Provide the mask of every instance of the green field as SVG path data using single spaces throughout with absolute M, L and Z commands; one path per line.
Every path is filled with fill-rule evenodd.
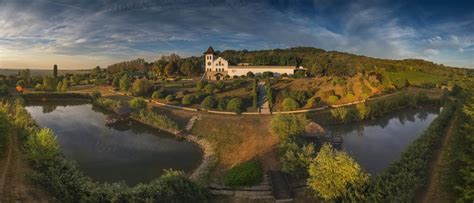
M 387 72 L 388 75 L 392 81 L 401 80 L 408 80 L 410 84 L 417 85 L 419 85 L 427 83 L 431 83 L 436 84 L 445 80 L 446 78 L 442 76 L 429 74 L 428 73 L 418 72 L 411 72 L 405 71 L 407 72 Z

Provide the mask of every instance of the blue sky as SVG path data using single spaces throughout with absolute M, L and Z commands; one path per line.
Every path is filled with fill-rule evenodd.
M 83 0 L 79 1 L 59 0 L 0 0 L 0 68 L 51 68 L 54 63 L 65 69 L 90 68 L 100 64 L 103 68 L 112 63 L 140 57 L 152 62 L 161 55 L 174 52 L 184 56 L 200 55 L 211 44 L 216 50 L 235 49 L 259 49 L 282 48 L 297 46 L 310 46 L 382 58 L 400 59 L 407 58 L 419 58 L 453 66 L 474 68 L 474 1 L 447 1 L 401 0 L 395 1 L 373 0 L 360 1 L 356 0 L 325 0 L 301 1 L 293 0 L 259 1 L 235 0 L 222 1 L 218 0 L 159 0 L 155 1 L 143 0 Z

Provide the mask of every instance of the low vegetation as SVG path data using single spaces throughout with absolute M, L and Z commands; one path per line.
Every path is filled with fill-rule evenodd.
M 262 182 L 263 178 L 263 170 L 259 162 L 254 160 L 246 162 L 234 167 L 228 171 L 224 177 L 224 184 L 228 186 L 233 187 L 252 186 Z
M 132 117 L 146 124 L 160 129 L 164 129 L 169 131 L 171 132 L 175 132 L 179 130 L 178 124 L 174 121 L 169 118 L 168 116 L 159 114 L 155 112 L 142 110 L 138 113 L 136 113 L 132 114 Z

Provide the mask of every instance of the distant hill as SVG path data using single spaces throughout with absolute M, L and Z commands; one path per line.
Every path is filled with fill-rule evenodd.
M 30 69 L 31 73 L 31 76 L 39 76 L 52 75 L 53 71 L 51 68 L 51 70 L 45 69 Z M 87 73 L 91 71 L 92 70 L 63 70 L 59 69 L 58 72 L 59 75 L 63 75 L 67 73 L 74 74 L 78 73 L 81 74 Z M 4 75 L 6 76 L 10 75 L 14 75 L 18 74 L 19 71 L 25 69 L 0 69 L 0 75 Z

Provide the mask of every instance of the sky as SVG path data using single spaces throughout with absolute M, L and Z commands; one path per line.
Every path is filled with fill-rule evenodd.
M 393 1 L 379 0 L 279 0 L 273 1 L 241 0 L 77 0 L 0 0 L 0 68 L 52 68 L 53 64 L 58 64 L 60 69 L 84 69 L 98 66 L 105 67 L 112 63 L 144 57 L 147 61 L 154 61 L 164 54 L 176 53 L 182 56 L 200 56 L 210 45 L 216 50 L 241 49 L 254 50 L 308 46 L 381 58 L 397 59 L 418 58 L 452 66 L 474 68 L 474 1 L 398 0 Z

